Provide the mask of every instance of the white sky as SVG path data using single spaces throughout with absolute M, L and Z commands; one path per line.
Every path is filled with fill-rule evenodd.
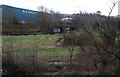
M 85 11 L 89 13 L 94 13 L 99 10 L 99 11 L 103 12 L 100 14 L 104 15 L 108 15 L 109 11 L 110 11 L 110 7 L 112 7 L 112 2 L 117 1 L 115 0 L 0 0 L 0 4 L 3 4 L 12 6 L 22 8 L 33 10 L 38 10 L 38 7 L 42 5 L 43 6 L 47 7 L 49 9 L 53 9 L 55 11 L 59 11 L 61 13 L 65 13 L 69 14 L 70 12 L 70 14 L 79 12 L 80 11 L 85 12 Z M 118 5 L 116 5 L 111 15 L 113 16 L 118 15 Z

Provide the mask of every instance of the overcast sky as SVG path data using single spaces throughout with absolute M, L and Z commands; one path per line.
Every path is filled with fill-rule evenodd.
M 38 10 L 39 5 L 40 6 L 44 6 L 48 8 L 49 9 L 53 9 L 55 11 L 59 11 L 61 13 L 65 13 L 69 14 L 76 13 L 80 11 L 85 12 L 85 11 L 90 13 L 94 13 L 99 10 L 100 12 L 101 10 L 101 14 L 104 15 L 108 15 L 109 11 L 110 11 L 110 7 L 112 7 L 112 2 L 116 1 L 115 2 L 119 0 L 1 0 L 0 0 L 0 4 L 3 4 L 12 6 L 22 8 L 33 10 Z M 111 15 L 114 16 L 118 15 L 118 4 L 117 4 L 114 9 Z

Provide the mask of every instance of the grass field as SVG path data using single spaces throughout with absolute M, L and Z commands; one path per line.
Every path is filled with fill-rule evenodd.
M 55 41 L 59 40 L 57 39 L 63 36 L 60 34 L 55 34 L 53 35 L 29 35 L 21 36 L 23 35 L 19 36 L 2 36 L 3 43 L 2 50 L 3 48 L 3 52 L 9 51 L 11 52 L 26 53 L 26 54 L 29 53 L 36 52 L 38 56 L 38 57 L 43 58 L 47 56 L 48 57 L 52 57 L 50 56 L 55 57 L 60 57 L 64 56 L 65 57 L 69 55 L 69 51 L 68 48 L 64 47 L 56 47 L 57 42 Z M 79 52 L 77 51 L 79 51 L 76 47 L 74 53 L 74 54 L 78 54 Z
M 37 74 L 48 75 L 57 75 L 61 74 L 61 72 L 66 75 L 66 74 L 70 75 L 72 74 L 76 74 L 76 72 L 81 75 L 93 72 L 97 73 L 96 70 L 94 71 L 92 71 L 96 68 L 94 67 L 93 58 L 99 55 L 94 55 L 90 52 L 78 52 L 81 51 L 77 48 L 74 49 L 73 56 L 71 60 L 70 57 L 70 53 L 67 47 L 56 47 L 57 42 L 55 41 L 59 40 L 57 39 L 63 36 L 60 34 L 56 34 L 52 35 L 37 35 L 13 36 L 2 36 L 2 45 L 3 57 L 2 59 L 4 67 L 3 65 L 3 67 L 8 70 L 11 70 L 11 66 L 14 74 L 17 71 L 22 71 L 31 74 L 29 75 L 34 74 L 39 75 Z M 96 38 L 98 42 L 102 40 L 96 35 L 97 38 Z M 16 66 L 17 64 L 18 68 L 14 67 L 12 66 Z M 78 33 L 77 35 L 79 36 L 80 34 Z M 87 47 L 85 45 L 86 49 L 87 51 Z M 70 64 L 71 63 L 73 64 Z M 16 69 L 13 69 L 14 68 Z

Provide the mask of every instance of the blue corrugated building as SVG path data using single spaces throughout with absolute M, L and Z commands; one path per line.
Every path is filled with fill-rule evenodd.
M 0 15 L 2 19 L 1 18 L 0 20 L 2 20 L 2 33 L 5 34 L 33 34 L 42 32 L 45 33 L 62 33 L 63 31 L 62 27 L 61 27 L 57 24 L 58 25 L 56 26 L 50 26 L 48 25 L 54 24 L 52 25 L 57 25 L 55 24 L 52 23 L 54 22 L 48 22 L 48 21 L 52 19 L 48 19 L 47 22 L 45 22 L 47 24 L 43 25 L 41 24 L 41 22 L 43 15 L 42 17 L 43 13 L 42 12 L 30 10 L 21 8 L 14 7 L 6 5 L 0 5 Z M 52 17 L 52 15 L 48 13 L 47 12 L 46 17 L 50 18 L 49 17 L 53 18 Z M 42 31 L 43 30 L 46 30 L 46 32 Z M 43 27 L 42 28 L 41 30 L 41 27 L 42 25 Z M 56 17 L 55 21 L 57 19 Z M 24 25 L 26 26 L 21 26 Z M 42 23 L 44 23 L 43 21 Z M 45 28 L 44 25 L 45 26 L 46 26 Z M 48 27 L 47 29 L 47 27 L 47 25 Z
M 27 23 L 28 21 L 32 23 L 33 22 L 37 22 L 38 18 L 38 13 L 40 12 L 26 9 L 18 8 L 6 5 L 0 5 L 0 14 L 2 14 L 3 18 L 3 22 L 5 17 L 8 18 L 12 18 L 12 17 L 8 17 L 8 15 L 11 16 L 10 15 L 16 18 L 16 21 L 17 19 L 19 23 Z

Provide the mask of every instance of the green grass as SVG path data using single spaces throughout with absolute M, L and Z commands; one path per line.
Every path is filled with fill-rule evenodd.
M 39 52 L 40 51 L 37 52 L 39 57 L 42 58 L 56 57 L 61 57 L 65 59 L 68 59 L 70 54 L 69 50 L 67 48 L 63 47 L 57 47 L 55 48 L 49 48 Z M 79 51 L 76 47 L 73 54 L 73 56 L 74 56 L 80 53 L 79 52 Z
M 55 56 L 60 56 L 64 55 L 64 56 L 69 54 L 69 50 L 67 48 L 61 47 L 57 47 L 59 48 L 51 48 L 48 53 L 49 54 Z M 76 48 L 74 51 L 74 54 L 77 54 L 78 53 Z
M 51 38 L 57 38 L 62 36 L 58 34 L 51 35 L 47 34 L 48 35 L 28 35 L 14 36 L 3 36 L 2 39 L 5 40 L 19 41 L 20 41 L 23 40 L 21 41 L 26 40 L 41 40 Z
M 19 53 L 23 52 L 21 53 L 25 52 L 26 53 L 35 51 L 33 52 L 37 52 L 37 53 L 39 57 L 54 56 L 54 57 L 57 56 L 64 56 L 69 55 L 69 51 L 68 48 L 64 47 L 56 47 L 55 44 L 58 38 L 62 37 L 62 35 L 60 34 L 55 34 L 53 35 L 33 35 L 17 36 L 2 36 L 3 42 L 3 51 L 8 51 L 8 50 L 12 52 L 21 52 Z M 78 54 L 77 50 L 78 51 L 79 51 L 76 47 L 74 54 Z

